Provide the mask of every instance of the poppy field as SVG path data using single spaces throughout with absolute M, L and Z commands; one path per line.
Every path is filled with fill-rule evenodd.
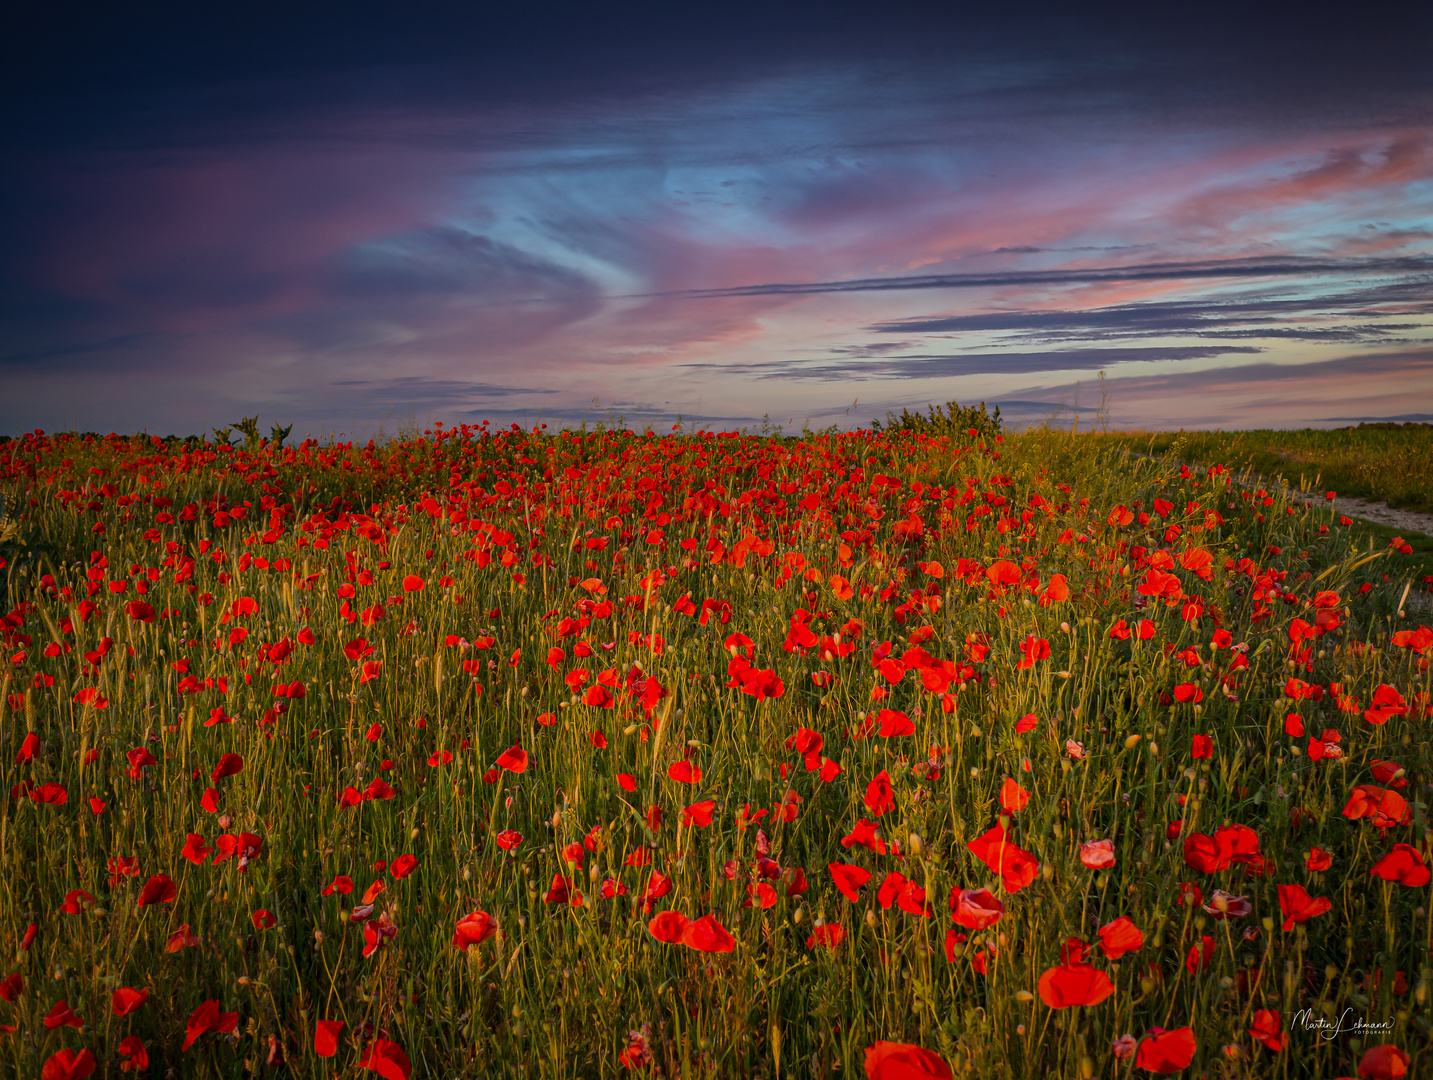
M 1433 1070 L 1429 787 L 1432 637 L 1384 552 L 1356 546 L 1321 491 L 1241 483 L 1226 469 L 1131 457 L 1118 446 L 1050 429 L 770 434 L 495 429 L 484 423 L 367 445 L 248 439 L 247 444 L 35 433 L 0 444 L 0 570 L 5 586 L 0 745 L 0 1074 L 24 1078 L 313 1076 L 738 1077 L 1416 1077 Z

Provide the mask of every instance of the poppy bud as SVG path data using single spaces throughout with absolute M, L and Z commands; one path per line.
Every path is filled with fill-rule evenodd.
M 865 916 L 866 922 L 868 926 L 874 928 L 878 922 L 874 910 L 868 909 Z
M 1125 749 L 1132 749 L 1137 745 L 1141 738 L 1140 734 L 1131 734 L 1125 741 Z

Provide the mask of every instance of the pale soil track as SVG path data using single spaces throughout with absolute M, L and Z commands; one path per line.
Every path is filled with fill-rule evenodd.
M 1334 501 L 1334 507 L 1339 513 L 1408 532 L 1414 532 L 1433 537 L 1433 514 L 1392 508 L 1385 503 L 1347 496 L 1338 496 Z

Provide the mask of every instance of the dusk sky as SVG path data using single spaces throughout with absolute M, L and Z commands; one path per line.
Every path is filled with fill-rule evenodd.
M 854 4 L 305 4 L 26 5 L 0 45 L 4 168 L 0 170 L 0 434 L 35 429 L 197 434 L 255 413 L 303 434 L 365 437 L 427 422 L 695 421 L 707 427 L 865 425 L 888 409 L 985 400 L 1018 425 L 1078 407 L 1082 425 L 1094 421 L 1102 370 L 1114 427 L 1325 427 L 1372 419 L 1433 419 L 1433 4 L 1357 3 L 1330 20 L 1312 5 L 1070 5 Z

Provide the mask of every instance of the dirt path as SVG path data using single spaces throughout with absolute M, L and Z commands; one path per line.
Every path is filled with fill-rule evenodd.
M 1387 526 L 1406 532 L 1414 532 L 1433 537 L 1433 514 L 1391 508 L 1384 502 L 1377 502 L 1349 496 L 1338 496 L 1334 501 L 1334 507 L 1339 513 Z

